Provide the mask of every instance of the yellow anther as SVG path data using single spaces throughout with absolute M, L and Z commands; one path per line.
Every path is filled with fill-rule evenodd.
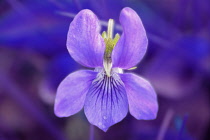
M 120 37 L 121 36 L 117 33 L 114 38 L 113 41 L 113 42 L 115 46 L 118 41 Z
M 107 34 L 106 31 L 103 31 L 102 34 L 102 38 L 105 39 L 107 38 Z
M 138 67 L 133 67 L 128 69 L 126 70 L 133 70 L 137 68 Z

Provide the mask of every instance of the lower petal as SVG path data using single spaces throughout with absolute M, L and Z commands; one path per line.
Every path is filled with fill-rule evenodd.
M 88 91 L 92 81 L 95 79 L 97 73 L 92 71 L 85 70 L 81 70 L 70 74 L 61 82 L 57 90 L 57 92 L 55 100 L 54 113 L 55 111 L 56 116 L 61 117 L 67 117 L 74 114 L 78 112 L 83 108 L 86 95 Z
M 129 104 L 129 110 L 132 116 L 133 116 L 137 119 L 145 119 L 143 120 L 155 119 L 157 114 L 158 108 L 157 97 L 155 92 L 153 88 L 150 83 L 146 80 L 134 74 L 130 74 L 129 73 L 125 74 L 121 74 L 120 76 L 125 85 L 126 90 Z
M 84 109 L 86 115 L 89 122 L 98 127 L 104 131 L 107 131 L 109 127 L 119 122 L 127 115 L 128 109 L 128 103 L 125 88 L 123 83 L 120 78 L 116 73 L 112 73 L 110 77 L 109 77 L 103 72 L 102 72 L 97 75 L 97 77 L 93 82 L 88 93 L 87 94 Z

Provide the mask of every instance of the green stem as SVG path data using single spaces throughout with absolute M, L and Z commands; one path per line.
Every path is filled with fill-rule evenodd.
M 91 123 L 90 126 L 90 130 L 89 134 L 90 132 L 89 139 L 90 140 L 94 140 L 94 127 Z

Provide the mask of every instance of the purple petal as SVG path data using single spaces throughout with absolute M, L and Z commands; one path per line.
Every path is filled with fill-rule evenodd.
M 132 67 L 136 65 L 143 57 L 145 53 L 147 48 L 148 42 L 145 30 L 140 18 L 135 11 L 130 8 L 125 8 L 121 11 L 120 18 L 120 22 L 123 28 L 123 33 L 115 47 L 112 54 L 113 66 L 114 67 L 119 67 L 125 69 L 131 68 Z
M 120 78 L 116 73 L 112 73 L 111 77 L 107 77 L 104 72 L 102 72 L 97 75 L 97 77 L 93 82 L 87 95 L 86 98 L 84 109 L 87 118 L 91 124 L 95 125 L 104 131 L 107 131 L 109 127 L 120 121 L 127 115 L 128 109 L 128 103 L 125 88 L 123 83 Z
M 150 83 L 146 80 L 134 74 L 129 73 L 127 74 L 121 74 L 120 76 L 125 85 L 126 90 L 129 104 L 129 110 L 132 116 L 133 116 L 137 119 L 145 119 L 143 120 L 155 119 L 157 114 L 158 108 L 157 97 L 155 92 L 153 88 Z
M 100 34 L 99 33 L 100 29 L 100 25 L 98 19 L 95 14 L 91 11 L 86 9 L 87 10 L 83 10 L 77 14 L 72 22 L 71 21 L 67 38 L 67 48 L 69 52 L 73 59 L 82 65 L 88 67 L 92 67 L 94 68 L 99 66 L 103 66 L 103 58 L 105 47 L 104 41 Z
M 61 117 L 67 117 L 74 114 L 78 112 L 83 108 L 86 95 L 88 91 L 92 81 L 95 79 L 97 73 L 92 71 L 85 70 L 81 70 L 70 74 L 61 82 L 58 88 L 55 100 L 54 113 L 55 111 L 56 116 Z

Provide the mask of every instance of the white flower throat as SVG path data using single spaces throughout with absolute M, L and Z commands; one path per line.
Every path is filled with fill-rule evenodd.
M 109 19 L 108 24 L 107 32 L 104 31 L 102 34 L 102 36 L 104 39 L 105 44 L 106 48 L 105 49 L 103 63 L 104 69 L 106 73 L 106 74 L 109 78 L 111 76 L 112 64 L 112 57 L 111 59 L 112 52 L 114 48 L 120 37 L 119 33 L 118 35 L 117 33 L 113 39 L 113 33 L 114 21 L 113 19 Z

